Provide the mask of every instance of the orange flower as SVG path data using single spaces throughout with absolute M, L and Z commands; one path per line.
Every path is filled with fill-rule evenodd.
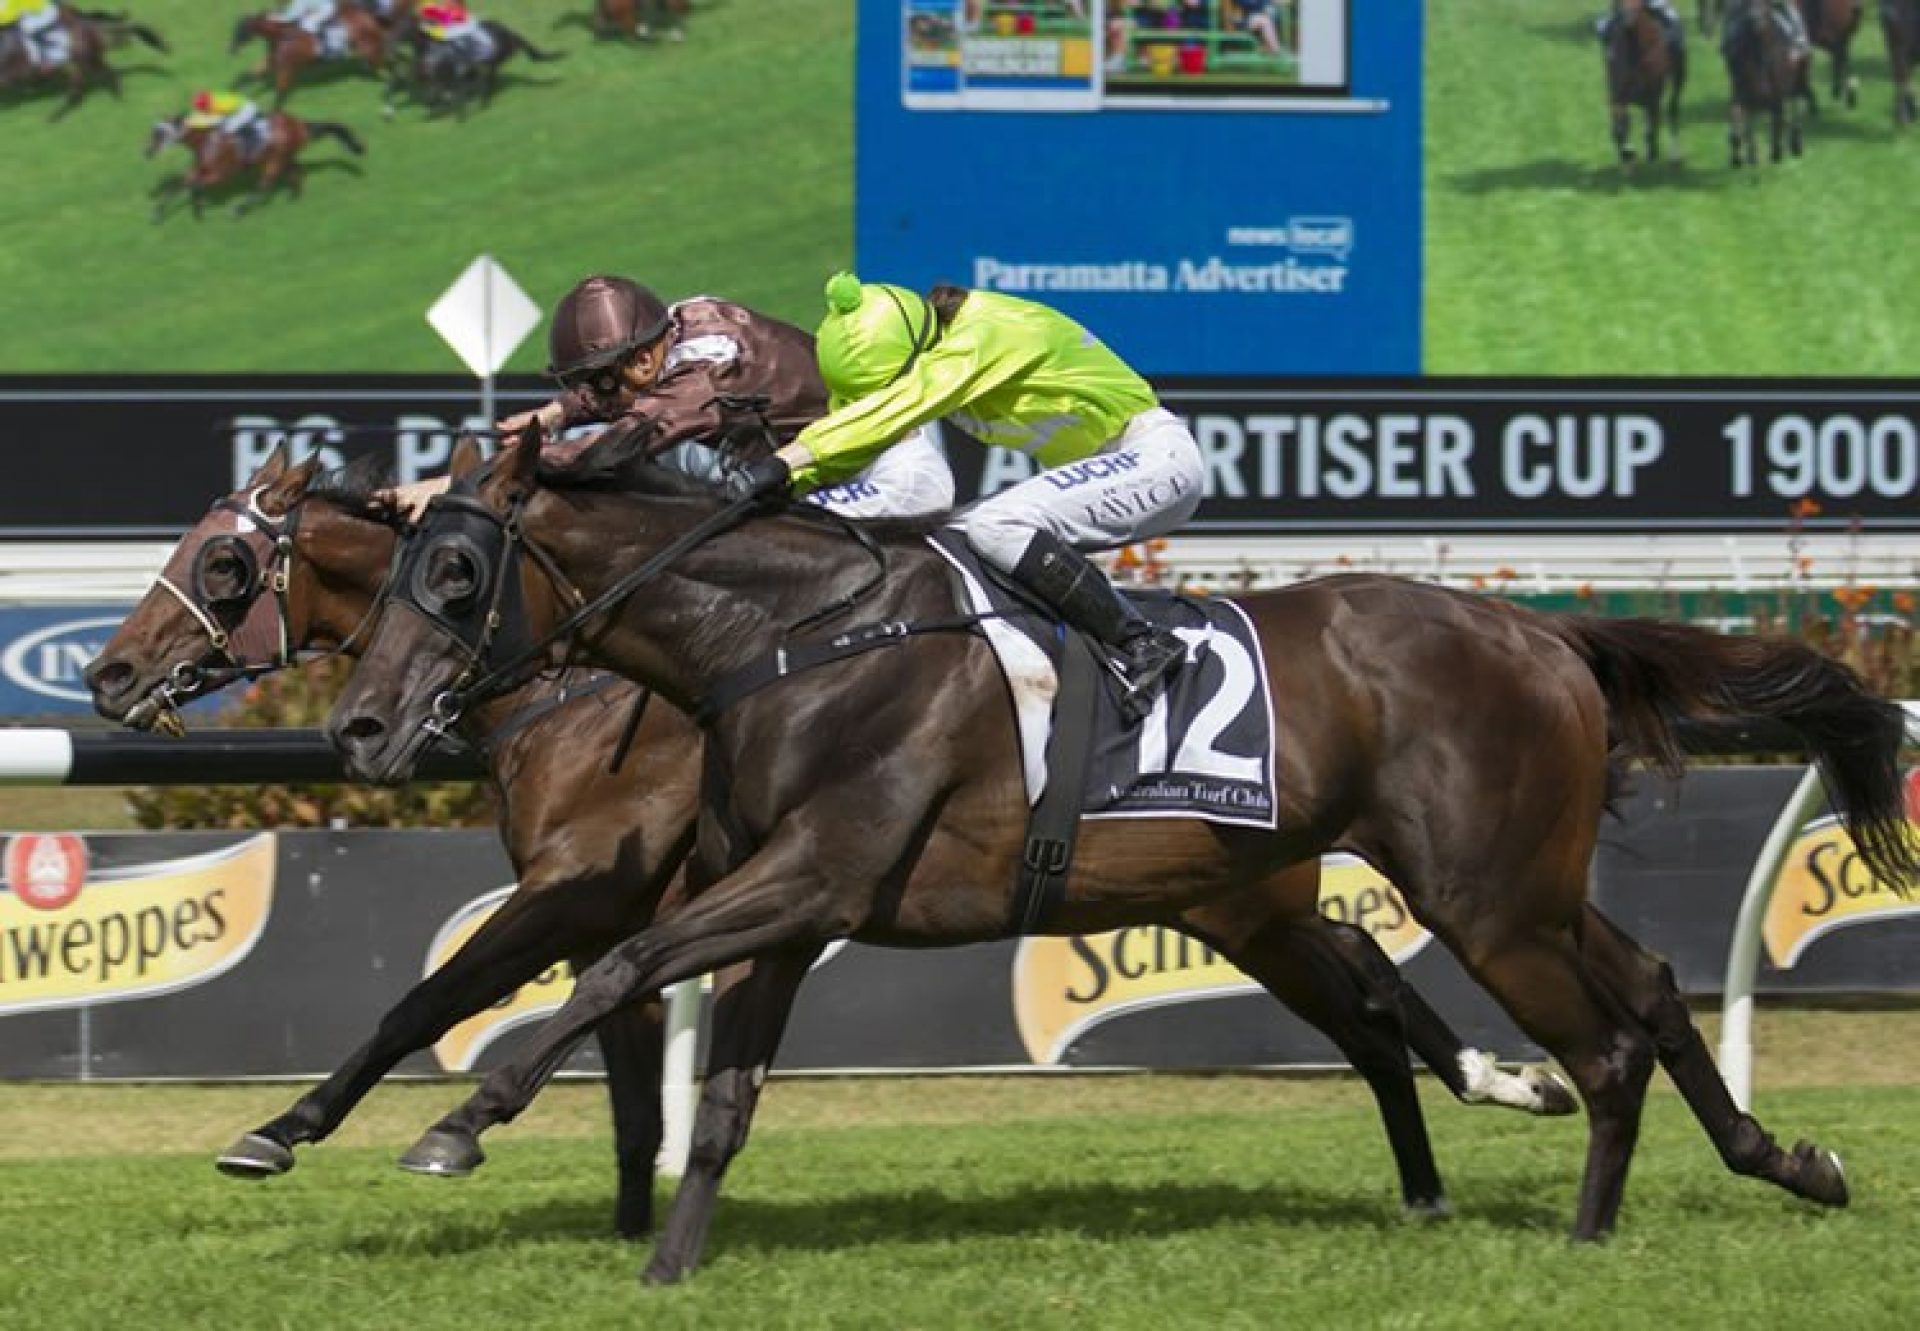
M 1803 519 L 1818 515 L 1823 511 L 1821 505 L 1815 500 L 1809 496 L 1798 499 L 1791 506 L 1789 511 L 1792 517 L 1799 519 Z
M 1796 557 L 1794 564 L 1797 571 L 1803 575 L 1810 572 L 1814 564 L 1811 556 L 1801 555 Z
M 1891 600 L 1895 610 L 1902 615 L 1911 615 L 1916 607 L 1916 601 L 1912 594 L 1905 592 L 1896 592 Z
M 1591 582 L 1582 582 L 1576 588 L 1574 593 L 1577 600 L 1586 601 L 1593 599 L 1594 591 Z
M 1486 578 L 1478 574 L 1470 576 L 1470 585 L 1473 590 L 1480 591 L 1485 590 L 1488 585 Z
M 1518 576 L 1517 572 L 1512 568 L 1504 565 L 1495 569 L 1492 575 L 1494 579 L 1503 582 L 1515 580 Z

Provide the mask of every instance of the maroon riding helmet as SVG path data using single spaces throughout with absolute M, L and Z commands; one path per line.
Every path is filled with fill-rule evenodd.
M 551 362 L 547 373 L 569 386 L 589 380 L 596 372 L 616 369 L 632 352 L 657 340 L 668 331 L 671 321 L 668 306 L 650 289 L 623 277 L 596 274 L 582 281 L 561 300 L 553 315 L 549 336 Z

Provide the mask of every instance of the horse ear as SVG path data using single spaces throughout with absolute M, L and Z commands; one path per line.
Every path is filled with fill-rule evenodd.
M 477 438 L 472 434 L 463 432 L 456 441 L 449 464 L 449 475 L 455 479 L 463 478 L 480 468 L 485 460 L 482 448 Z
M 321 455 L 316 452 L 297 465 L 285 470 L 265 487 L 262 498 L 274 500 L 276 510 L 283 513 L 304 496 L 311 481 L 320 469 Z
M 256 489 L 275 483 L 285 473 L 288 460 L 287 446 L 284 439 L 276 445 L 248 483 L 248 489 Z

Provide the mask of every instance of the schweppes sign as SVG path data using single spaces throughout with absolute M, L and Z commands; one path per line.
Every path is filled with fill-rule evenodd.
M 1814 942 L 1833 931 L 1858 924 L 1920 914 L 1920 899 L 1905 899 L 1874 875 L 1859 855 L 1849 835 L 1836 819 L 1826 818 L 1809 825 L 1797 839 L 1775 885 L 1761 932 L 1769 960 L 1776 969 L 1791 969 Z M 1917 774 L 1908 774 L 1908 819 L 1913 820 Z
M 102 870 L 88 868 L 85 842 L 77 836 L 24 834 L 10 839 L 5 852 L 6 890 L 0 893 L 0 1015 L 73 1007 L 158 995 L 194 987 L 225 973 L 251 953 L 271 912 L 277 857 L 274 835 L 261 834 L 219 852 Z
M 1092 1028 L 1133 1011 L 1260 991 L 1259 987 L 1212 949 L 1175 931 L 1147 925 L 1095 936 L 1023 939 L 1014 964 L 1013 995 L 1017 1025 L 1029 1055 L 1037 1064 L 1057 1064 L 1079 1037 Z M 1323 858 L 1320 909 L 1326 916 L 1366 928 L 1397 963 L 1413 957 L 1430 941 L 1430 936 L 1414 919 L 1397 891 L 1368 865 L 1354 857 L 1340 853 Z
M 540 1020 L 558 1010 L 572 993 L 573 977 L 570 968 L 563 964 L 553 966 L 506 998 L 451 1028 L 433 1047 L 443 1071 L 470 1072 L 487 1047 L 510 1030 Z M 446 963 L 481 927 L 517 888 L 510 884 L 467 903 L 452 915 L 437 933 L 429 949 L 424 973 L 430 975 Z

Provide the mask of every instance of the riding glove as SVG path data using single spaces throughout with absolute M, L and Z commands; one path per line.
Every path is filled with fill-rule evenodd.
M 778 497 L 785 497 L 790 493 L 792 482 L 791 470 L 785 460 L 774 454 L 749 463 L 730 472 L 725 483 L 727 497 L 736 502 L 748 500 L 758 501 Z

